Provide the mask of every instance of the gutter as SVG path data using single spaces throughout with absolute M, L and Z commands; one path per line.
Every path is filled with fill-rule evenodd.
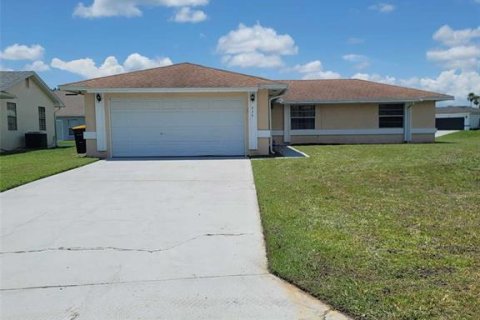
M 415 99 L 387 99 L 379 100 L 381 99 L 353 100 L 285 100 L 281 99 L 280 102 L 283 104 L 334 104 L 367 103 L 411 103 L 429 101 L 443 101 L 454 100 L 454 96 L 436 97 L 427 97 Z

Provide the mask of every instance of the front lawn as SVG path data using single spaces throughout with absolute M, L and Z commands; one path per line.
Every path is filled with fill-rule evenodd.
M 378 319 L 477 319 L 480 314 L 480 130 L 443 136 L 436 144 L 310 146 L 297 147 L 311 158 L 263 160 L 252 161 L 265 235 L 270 269 L 274 273 L 295 284 L 337 308 L 357 318 Z
M 71 142 L 66 142 L 60 147 L 53 149 L 40 150 L 9 154 L 4 154 L 0 155 L 0 191 L 4 191 L 29 182 L 58 173 L 87 164 L 96 161 L 97 159 L 78 156 L 75 148 Z

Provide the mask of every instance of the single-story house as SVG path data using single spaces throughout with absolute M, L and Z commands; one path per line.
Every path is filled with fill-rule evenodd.
M 60 109 L 55 113 L 56 119 L 56 124 L 57 140 L 61 141 L 74 139 L 74 134 L 72 128 L 76 126 L 85 124 L 85 115 L 84 96 L 79 94 L 69 92 L 60 90 L 54 90 L 55 95 L 64 103 L 65 107 Z
M 54 111 L 58 108 L 63 107 L 63 103 L 52 92 L 45 82 L 33 71 L 0 71 L 0 151 L 10 151 L 25 148 L 25 133 L 30 132 L 40 132 L 46 134 L 48 147 L 56 147 Z
M 480 129 L 480 109 L 471 107 L 463 106 L 450 106 L 448 107 L 440 107 L 436 108 L 436 128 L 439 130 L 463 130 Z
M 278 81 L 187 63 L 182 63 L 169 66 L 127 73 L 61 85 L 60 89 L 85 95 L 85 109 L 87 154 L 104 158 L 121 157 L 269 155 L 274 144 L 335 143 L 378 143 L 433 142 L 435 130 L 435 101 L 454 99 L 443 94 L 359 80 L 300 80 Z

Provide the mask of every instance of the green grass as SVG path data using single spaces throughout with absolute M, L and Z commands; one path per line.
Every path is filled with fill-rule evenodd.
M 95 161 L 98 159 L 85 157 L 79 157 L 74 146 L 74 142 L 69 141 L 62 142 L 58 148 L 42 150 L 29 151 L 0 155 L 0 191 L 4 191 L 29 182 L 87 164 Z
M 439 143 L 431 144 L 377 145 L 303 146 L 297 148 L 311 156 L 303 159 L 281 159 L 252 161 L 265 234 L 270 270 L 337 308 L 359 319 L 478 319 L 480 312 L 480 131 L 451 134 L 439 139 Z

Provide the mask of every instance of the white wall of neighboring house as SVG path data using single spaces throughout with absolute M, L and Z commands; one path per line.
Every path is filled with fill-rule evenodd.
M 470 115 L 470 129 L 480 129 L 480 110 L 479 113 L 473 114 Z
M 54 110 L 55 112 L 54 102 L 49 98 L 35 81 L 30 77 L 27 84 L 26 80 L 19 82 L 7 91 L 17 97 L 13 99 L 0 99 L 0 147 L 1 151 L 9 151 L 19 149 L 25 147 L 25 133 L 30 132 L 43 132 L 47 134 L 48 147 L 55 147 L 56 142 L 55 135 L 55 121 Z M 7 106 L 7 102 L 12 102 L 16 104 L 17 124 L 17 130 L 8 130 Z M 39 114 L 38 107 L 40 106 L 45 107 L 46 117 L 46 131 L 40 131 L 39 122 Z

